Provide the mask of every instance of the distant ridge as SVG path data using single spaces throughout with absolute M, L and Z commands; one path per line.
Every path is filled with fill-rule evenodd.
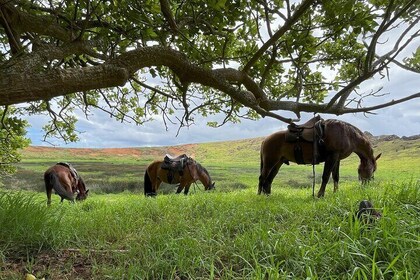
M 150 162 L 157 159 L 161 159 L 165 154 L 177 155 L 186 154 L 206 164 L 212 164 L 216 166 L 221 162 L 229 163 L 242 162 L 246 162 L 251 166 L 258 166 L 260 158 L 260 148 L 264 137 L 224 141 L 216 141 L 204 143 L 185 144 L 169 146 L 151 147 L 102 148 L 77 148 L 34 146 L 28 147 L 22 150 L 22 161 L 43 162 L 51 163 L 61 161 L 76 162 L 74 161 L 95 162 L 108 162 L 112 157 L 113 163 L 128 163 L 137 164 Z M 401 157 L 413 157 L 420 158 L 420 135 L 416 135 L 408 137 L 399 137 L 395 135 L 386 135 L 374 136 L 366 131 L 367 136 L 371 141 L 376 154 L 383 153 L 384 157 L 394 158 Z
M 203 143 L 172 145 L 174 146 L 142 147 L 101 148 L 77 148 L 59 147 L 37 146 L 30 146 L 24 149 L 22 154 L 24 158 L 42 158 L 46 159 L 59 158 L 64 158 L 97 159 L 101 157 L 107 157 L 112 156 L 122 158 L 142 158 L 147 157 L 151 159 L 159 158 L 163 155 L 167 154 L 176 155 L 185 153 L 194 157 L 213 157 L 216 152 L 239 156 L 239 154 L 246 155 L 251 152 L 258 155 L 264 137 L 251 138 L 223 141 L 216 141 Z M 399 144 L 406 147 L 414 145 L 419 148 L 420 144 L 420 134 L 411 136 L 384 135 L 374 136 L 368 132 L 364 132 L 370 140 L 374 146 L 388 143 L 394 145 L 396 150 L 400 149 Z M 203 150 L 208 151 L 203 154 Z
M 126 147 L 112 148 L 114 147 L 98 148 L 71 148 L 67 147 L 41 146 L 35 146 L 31 145 L 26 149 L 31 151 L 35 149 L 39 151 L 43 150 L 47 151 L 58 150 L 70 150 L 84 152 L 88 151 L 93 153 L 100 150 L 105 151 L 110 153 L 117 152 L 121 153 L 122 155 L 127 154 L 138 154 L 142 149 L 146 149 L 159 150 L 171 148 L 171 149 L 178 150 L 177 148 L 184 149 L 186 146 L 188 150 L 198 145 L 203 144 L 210 143 L 215 144 L 230 143 L 251 142 L 255 145 L 255 142 L 262 142 L 265 137 L 256 137 L 254 138 L 237 139 L 222 141 L 217 141 L 202 143 L 195 143 L 163 146 L 141 147 L 134 146 Z M 375 143 L 386 141 L 400 140 L 405 141 L 420 140 L 420 134 L 409 136 L 404 136 L 400 137 L 394 134 L 390 135 L 383 135 L 375 136 L 366 130 L 363 134 L 367 135 L 370 140 Z
M 384 135 L 374 136 L 369 132 L 365 131 L 364 134 L 366 135 L 374 142 L 388 141 L 399 140 L 407 141 L 416 140 L 420 139 L 420 134 L 415 135 L 411 136 L 404 136 L 400 137 L 394 134 L 390 135 Z

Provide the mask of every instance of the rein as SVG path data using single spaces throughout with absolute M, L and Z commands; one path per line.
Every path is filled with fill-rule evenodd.
M 316 138 L 316 130 L 314 127 L 313 132 L 313 152 L 312 169 L 313 177 L 312 194 L 313 198 L 315 198 L 315 187 L 316 181 L 315 164 L 316 161 L 315 156 L 316 156 L 315 154 L 316 152 L 315 151 L 317 143 L 315 142 L 317 142 L 315 136 Z M 314 115 L 315 117 L 315 112 Z M 314 126 L 315 128 L 315 125 Z
M 312 193 L 313 198 L 315 198 L 315 191 L 316 177 L 315 168 L 315 164 L 313 161 L 312 168 L 313 178 Z
M 199 189 L 199 186 L 196 181 L 193 182 L 194 186 L 194 193 L 196 193 L 196 188 Z
M 198 189 L 198 185 L 196 181 L 191 172 L 190 167 L 189 165 L 191 164 L 187 163 L 187 165 L 186 165 L 189 172 L 190 176 L 193 180 L 194 186 L 194 193 L 196 193 L 196 186 Z
M 315 123 L 313 127 L 313 149 L 312 172 L 313 176 L 312 195 L 314 199 L 315 197 L 315 192 L 316 176 L 315 167 L 317 159 L 315 157 L 319 155 L 318 151 L 319 147 L 319 144 L 320 143 L 324 141 L 321 138 L 324 133 L 323 129 L 318 128 L 322 125 L 319 125 L 319 122 L 323 121 L 321 118 L 321 120 Z M 318 144 L 318 137 L 316 136 L 319 136 L 319 142 Z M 317 113 L 314 113 L 314 118 L 316 114 Z M 318 129 L 322 131 L 320 132 L 318 130 Z

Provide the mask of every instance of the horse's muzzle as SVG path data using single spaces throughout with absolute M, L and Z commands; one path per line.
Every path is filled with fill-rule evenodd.
M 374 179 L 373 175 L 371 178 L 361 178 L 359 175 L 359 181 L 361 181 L 361 184 L 364 185 L 368 184 L 369 183 L 374 180 Z
M 206 190 L 214 190 L 215 188 L 215 183 L 213 183 L 211 184 L 204 189 Z

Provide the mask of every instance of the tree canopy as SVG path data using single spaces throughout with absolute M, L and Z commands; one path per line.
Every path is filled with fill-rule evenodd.
M 16 168 L 13 163 L 17 163 L 21 160 L 21 156 L 18 150 L 25 147 L 29 144 L 29 140 L 25 138 L 26 132 L 27 122 L 22 120 L 15 116 L 15 108 L 7 108 L 4 110 L 0 108 L 1 121 L 0 126 L 0 175 L 14 172 Z M 0 184 L 1 187 L 1 181 Z
M 176 121 L 182 126 L 194 122 L 194 117 L 220 113 L 226 116 L 222 123 L 208 123 L 214 126 L 244 118 L 254 119 L 267 116 L 286 122 L 292 121 L 281 114 L 285 111 L 294 112 L 298 119 L 301 112 L 315 112 L 327 114 L 341 114 L 372 111 L 420 97 L 420 92 L 391 93 L 391 102 L 377 97 L 375 106 L 365 106 L 364 100 L 378 96 L 378 92 L 363 88 L 363 83 L 376 76 L 386 78 L 388 69 L 393 63 L 404 71 L 420 73 L 420 50 L 408 53 L 419 38 L 419 0 L 327 0 L 277 1 L 175 0 L 145 0 L 139 1 L 117 0 L 0 0 L 0 107 L 23 103 L 15 113 L 26 114 L 49 114 L 51 121 L 45 126 L 46 136 L 59 136 L 68 141 L 76 140 L 74 110 L 80 110 L 88 114 L 93 107 L 107 112 L 118 120 L 141 124 L 159 115 L 166 121 Z

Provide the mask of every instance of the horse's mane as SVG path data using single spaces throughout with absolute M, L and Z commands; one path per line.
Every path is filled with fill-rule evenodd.
M 86 190 L 86 186 L 84 181 L 81 176 L 79 176 L 78 181 L 78 185 L 79 189 L 81 186 L 85 192 Z
M 212 181 L 210 175 L 206 169 L 207 168 L 204 168 L 201 164 L 196 161 L 195 160 L 196 167 L 197 165 L 198 170 L 203 172 L 209 177 L 210 181 Z
M 353 142 L 357 143 L 358 142 L 362 142 L 360 143 L 369 150 L 364 151 L 367 152 L 369 156 L 373 157 L 373 149 L 370 141 L 366 134 L 361 131 L 360 129 L 349 123 L 343 121 L 333 120 L 340 123 L 343 125 L 346 132 Z

